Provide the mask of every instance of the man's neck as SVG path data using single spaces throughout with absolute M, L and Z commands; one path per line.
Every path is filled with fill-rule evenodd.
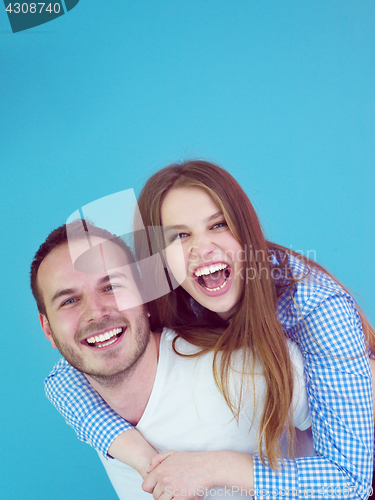
M 147 405 L 154 383 L 157 369 L 159 354 L 160 334 L 151 333 L 150 341 L 143 355 L 132 371 L 123 380 L 112 386 L 108 387 L 86 374 L 86 376 L 90 383 L 114 411 L 131 423 L 132 425 L 136 425 L 141 418 Z

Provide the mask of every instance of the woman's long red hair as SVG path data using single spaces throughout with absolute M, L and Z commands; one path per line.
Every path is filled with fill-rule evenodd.
M 213 369 L 216 382 L 234 415 L 238 417 L 241 399 L 236 404 L 230 399 L 228 383 L 231 371 L 231 356 L 236 349 L 243 349 L 243 374 L 251 372 L 251 359 L 258 358 L 262 364 L 267 390 L 260 426 L 258 449 L 262 460 L 266 457 L 271 467 L 275 469 L 280 454 L 279 439 L 286 427 L 292 442 L 293 430 L 290 408 L 293 395 L 293 372 L 285 335 L 276 313 L 276 303 L 281 291 L 285 291 L 285 286 L 280 289 L 272 277 L 269 255 L 271 249 L 281 250 L 281 254 L 293 253 L 309 266 L 325 271 L 321 266 L 285 248 L 266 241 L 255 211 L 248 197 L 236 181 L 226 170 L 206 161 L 197 160 L 168 166 L 154 174 L 147 182 L 142 191 L 138 202 L 139 210 L 145 226 L 152 229 L 162 226 L 161 206 L 166 195 L 171 189 L 193 186 L 203 188 L 214 200 L 221 209 L 231 231 L 246 253 L 246 266 L 251 269 L 251 279 L 245 281 L 238 311 L 230 323 L 223 320 L 216 314 L 206 310 L 201 314 L 193 314 L 190 296 L 180 287 L 149 304 L 153 330 L 165 326 L 173 329 L 185 340 L 200 347 L 202 352 L 214 351 Z M 141 238 L 134 238 L 137 257 L 140 261 L 149 255 L 151 246 L 155 249 L 155 243 Z M 374 343 L 374 331 L 358 308 L 365 334 L 371 347 Z M 151 236 L 162 247 L 161 234 Z M 292 286 L 296 281 L 291 275 L 286 288 Z

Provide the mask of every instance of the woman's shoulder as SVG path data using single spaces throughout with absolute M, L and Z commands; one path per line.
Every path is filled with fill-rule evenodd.
M 288 254 L 286 264 L 283 263 L 284 269 L 287 269 L 288 277 L 282 276 L 283 283 L 293 283 L 285 287 L 278 299 L 277 306 L 278 315 L 281 322 L 285 327 L 291 327 L 300 321 L 321 305 L 325 301 L 331 297 L 338 297 L 340 301 L 350 302 L 353 305 L 353 300 L 349 294 L 327 273 L 315 266 L 313 262 L 311 264 L 306 262 L 297 256 Z M 275 252 L 272 264 L 274 273 L 280 264 L 282 257 L 279 252 Z

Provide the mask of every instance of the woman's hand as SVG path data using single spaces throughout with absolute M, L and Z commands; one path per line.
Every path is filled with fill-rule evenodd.
M 242 488 L 250 492 L 254 488 L 253 467 L 252 456 L 247 454 L 227 451 L 189 452 L 170 451 L 153 457 L 148 471 L 148 476 L 144 481 L 142 487 L 145 492 L 152 493 L 155 500 L 167 500 L 182 498 L 186 500 L 199 500 L 213 487 L 224 487 L 238 491 Z
M 155 500 L 167 500 L 182 498 L 185 500 L 201 499 L 208 490 L 213 487 L 214 467 L 214 452 L 186 452 L 171 451 L 154 456 L 151 461 L 150 467 L 148 470 L 148 476 L 144 481 L 142 487 L 145 492 L 152 493 Z

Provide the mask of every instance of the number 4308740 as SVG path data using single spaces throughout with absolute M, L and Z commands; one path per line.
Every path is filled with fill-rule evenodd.
M 60 4 L 58 3 L 53 4 L 51 3 L 48 4 L 44 3 L 31 3 L 29 4 L 25 3 L 19 4 L 21 3 L 14 3 L 12 11 L 12 2 L 6 8 L 6 12 L 13 13 L 42 13 L 43 9 L 47 12 L 52 13 L 52 12 L 56 13 L 60 13 Z

